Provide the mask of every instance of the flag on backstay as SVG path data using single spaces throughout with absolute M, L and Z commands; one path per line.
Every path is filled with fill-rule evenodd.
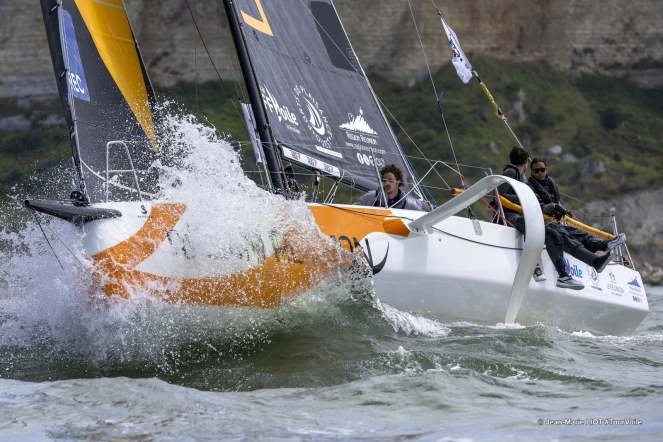
M 452 62 L 458 75 L 464 83 L 468 83 L 472 76 L 472 67 L 469 61 L 463 52 L 457 37 L 453 30 L 449 27 L 442 16 L 440 14 L 441 21 L 445 30 L 446 35 L 452 50 L 452 56 L 453 54 Z

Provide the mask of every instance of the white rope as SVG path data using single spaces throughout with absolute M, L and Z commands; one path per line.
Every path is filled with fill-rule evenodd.
M 446 121 L 441 108 L 439 101 L 439 99 L 432 74 L 420 35 L 416 21 L 412 8 L 410 0 L 408 0 L 408 3 L 411 14 L 415 28 L 421 48 L 424 57 L 431 82 L 435 95 L 435 99 L 438 104 L 438 108 L 440 112 L 450 145 L 455 162 L 457 166 L 457 170 L 458 174 L 462 176 L 459 168 L 457 159 Z
M 436 161 L 430 169 L 423 176 L 419 181 L 418 184 L 420 184 L 426 177 L 435 167 L 438 164 L 443 164 L 448 166 L 447 164 L 441 161 Z M 414 187 L 408 191 L 403 197 L 393 204 L 392 203 L 392 207 L 396 205 L 405 199 L 414 189 Z M 448 187 L 450 188 L 446 190 L 450 190 L 452 188 Z M 448 186 L 446 182 L 444 183 Z

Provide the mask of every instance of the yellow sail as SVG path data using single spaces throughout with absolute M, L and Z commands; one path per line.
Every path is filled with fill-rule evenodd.
M 104 63 L 133 112 L 146 135 L 156 150 L 155 130 L 149 105 L 146 85 L 132 32 L 122 0 L 74 0 L 93 39 L 95 45 Z

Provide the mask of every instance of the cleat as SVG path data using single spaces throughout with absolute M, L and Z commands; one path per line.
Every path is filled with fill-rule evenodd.
M 533 273 L 533 277 L 536 282 L 541 282 L 546 281 L 546 277 L 543 272 L 539 264 L 537 264 L 535 269 Z
M 617 247 L 624 244 L 626 241 L 626 235 L 623 233 L 618 234 L 614 239 L 607 241 L 606 246 L 608 252 L 610 252 Z
M 557 279 L 556 286 L 562 288 L 566 288 L 574 290 L 581 290 L 584 288 L 584 284 L 575 280 L 571 276 L 565 275 L 567 276 L 562 276 Z

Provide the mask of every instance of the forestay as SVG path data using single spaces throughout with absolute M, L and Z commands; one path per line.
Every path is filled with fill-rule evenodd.
M 378 185 L 377 168 L 393 163 L 404 171 L 404 180 L 413 184 L 412 176 L 401 153 L 396 139 L 383 114 L 331 1 L 319 0 L 281 0 L 277 1 L 235 0 L 234 5 L 236 15 L 242 24 L 243 35 L 261 94 L 266 115 L 283 157 L 307 167 L 319 170 L 336 179 L 364 190 L 375 189 Z
M 137 199 L 136 182 L 138 180 L 143 199 L 155 193 L 156 171 L 149 169 L 158 154 L 153 110 L 155 103 L 154 94 L 130 26 L 122 0 L 40 0 L 58 88 L 71 138 L 74 161 L 81 190 L 91 202 Z M 105 185 L 108 175 L 109 185 Z

